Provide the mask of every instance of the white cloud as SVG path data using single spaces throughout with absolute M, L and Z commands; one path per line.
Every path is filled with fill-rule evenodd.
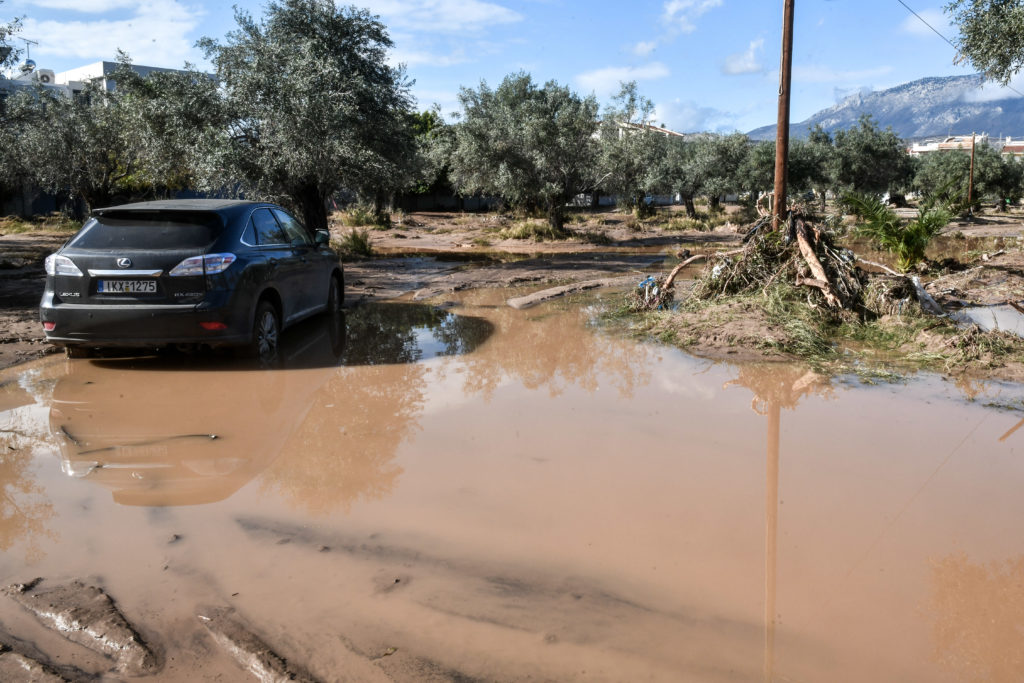
M 764 42 L 763 38 L 750 42 L 748 50 L 744 52 L 730 55 L 726 57 L 725 62 L 722 68 L 723 73 L 728 75 L 751 74 L 761 73 L 765 70 L 759 61 L 759 53 L 763 50 Z
M 420 32 L 447 33 L 460 33 L 480 30 L 489 26 L 514 23 L 524 19 L 519 13 L 497 4 L 480 0 L 365 0 L 361 5 L 366 6 L 372 13 L 380 15 L 390 27 Z
M 732 130 L 734 126 L 730 115 L 716 109 L 699 105 L 692 101 L 685 101 L 677 98 L 669 101 L 658 102 L 652 115 L 653 120 L 664 125 L 668 128 L 680 132 L 697 132 L 712 131 L 719 132 Z
M 1024 74 L 1017 74 L 1011 80 L 1008 88 L 995 83 L 991 82 L 984 83 L 980 88 L 964 92 L 963 99 L 968 102 L 972 102 L 981 103 L 1013 98 L 1019 98 L 1024 91 Z
M 675 29 L 683 33 L 691 33 L 696 30 L 696 20 L 708 11 L 723 4 L 724 0 L 668 0 L 664 5 L 663 19 Z
M 68 10 L 83 13 L 105 13 L 114 10 L 130 8 L 139 5 L 138 0 L 29 0 L 27 4 L 41 8 L 50 9 Z
M 643 66 L 609 67 L 586 72 L 577 76 L 575 80 L 585 91 L 592 91 L 600 95 L 610 94 L 618 90 L 620 82 L 652 80 L 668 77 L 671 71 L 663 64 L 659 62 L 652 62 Z
M 24 34 L 36 37 L 39 43 L 32 53 L 44 59 L 37 59 L 43 67 L 46 56 L 79 58 L 85 63 L 102 60 L 113 60 L 119 48 L 127 52 L 135 63 L 155 66 L 180 67 L 186 60 L 197 64 L 203 57 L 193 46 L 194 41 L 189 35 L 199 25 L 202 9 L 187 6 L 176 0 L 151 0 L 135 4 L 137 8 L 131 16 L 117 20 L 65 21 L 25 19 Z
M 633 53 L 639 56 L 645 57 L 655 50 L 658 44 L 658 41 L 640 41 L 632 49 Z
M 914 35 L 938 38 L 925 22 L 947 38 L 956 32 L 946 15 L 939 9 L 926 9 L 917 11 L 920 18 L 911 14 L 901 24 L 902 31 Z
M 793 66 L 793 81 L 805 83 L 846 83 L 859 82 L 887 75 L 893 71 L 892 66 L 884 66 L 871 69 L 855 70 L 838 70 L 823 66 Z
M 407 50 L 397 47 L 389 55 L 388 62 L 393 65 L 404 64 L 408 66 L 422 66 L 447 67 L 464 63 L 468 60 L 463 50 L 458 49 L 447 55 L 438 54 L 423 50 Z

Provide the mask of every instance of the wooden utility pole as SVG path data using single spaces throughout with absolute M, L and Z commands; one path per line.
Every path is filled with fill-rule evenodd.
M 777 124 L 773 211 L 773 228 L 777 230 L 787 216 L 786 206 L 788 151 L 789 144 L 790 98 L 792 62 L 794 0 L 785 0 L 784 9 L 783 32 Z
M 973 190 L 973 182 L 975 158 L 975 139 L 976 135 L 972 133 L 971 157 L 970 164 L 969 182 L 967 195 L 968 215 L 973 216 L 972 200 Z

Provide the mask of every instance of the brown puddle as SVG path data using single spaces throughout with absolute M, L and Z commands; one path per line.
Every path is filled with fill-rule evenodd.
M 406 304 L 352 310 L 341 327 L 321 321 L 289 335 L 289 356 L 282 369 L 251 370 L 216 357 L 42 361 L 0 373 L 0 578 L 3 583 L 84 578 L 102 587 L 167 664 L 154 679 L 180 681 L 243 677 L 194 616 L 199 605 L 230 605 L 268 645 L 321 680 L 572 680 L 1015 681 L 1024 669 L 1024 431 L 1020 385 L 956 385 L 928 376 L 884 387 L 826 380 L 789 366 L 715 365 L 666 349 L 611 337 L 590 328 L 587 310 L 570 303 L 517 311 L 499 305 L 506 292 L 472 292 L 450 311 Z M 15 603 L 0 595 L 0 628 L 55 659 L 99 673 L 105 665 L 24 617 Z

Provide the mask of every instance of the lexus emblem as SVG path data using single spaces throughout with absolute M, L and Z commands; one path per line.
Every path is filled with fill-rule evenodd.
M 128 257 L 123 257 L 117 259 L 116 263 L 119 268 L 126 269 L 132 267 L 132 262 Z

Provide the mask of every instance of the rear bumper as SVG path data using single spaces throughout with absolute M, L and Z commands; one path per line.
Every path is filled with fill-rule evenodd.
M 53 331 L 45 331 L 46 340 L 57 345 L 77 345 L 95 347 L 149 347 L 173 344 L 241 345 L 251 340 L 250 315 L 237 315 L 233 307 L 210 308 L 204 304 L 164 305 L 101 305 L 54 303 L 45 295 L 39 310 L 41 323 L 53 323 Z M 207 330 L 200 326 L 204 323 L 218 322 L 225 324 L 225 329 Z

